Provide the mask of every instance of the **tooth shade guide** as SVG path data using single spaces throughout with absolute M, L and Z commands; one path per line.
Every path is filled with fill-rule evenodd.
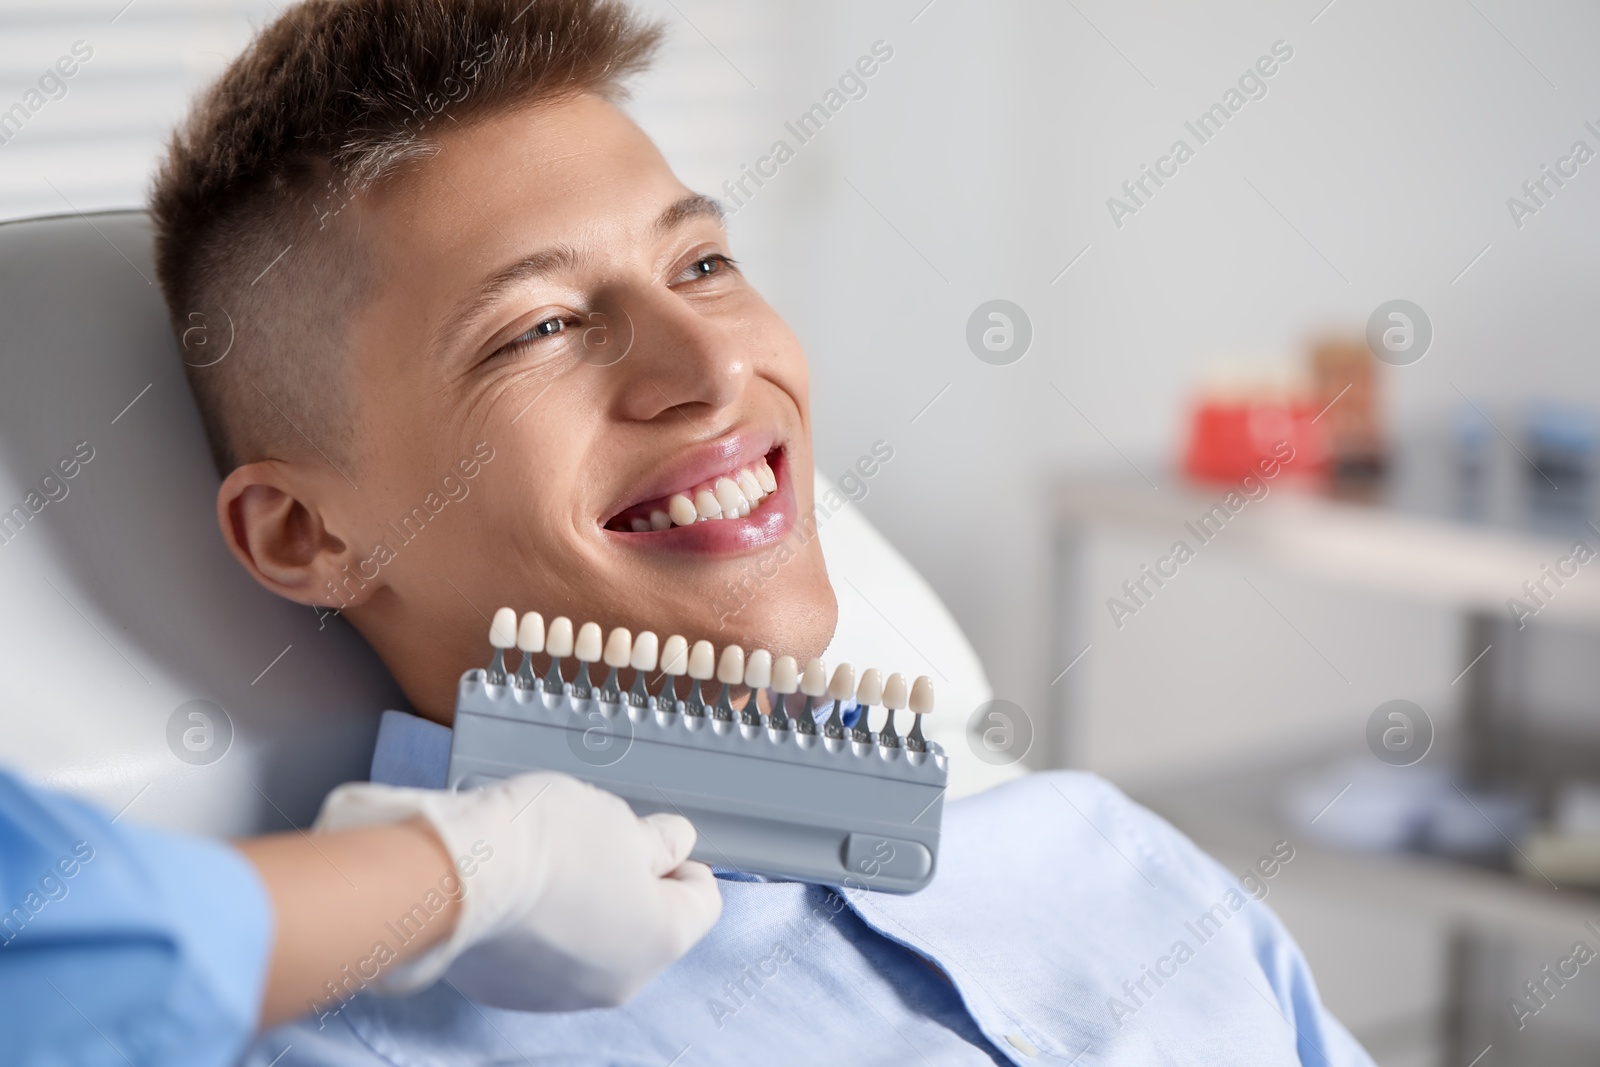
M 715 850 L 702 839 L 690 857 L 774 877 L 836 886 L 868 869 L 859 862 L 887 839 L 900 859 L 886 859 L 865 878 L 869 888 L 909 893 L 925 886 L 935 870 L 948 762 L 938 745 L 928 741 L 921 753 L 888 743 L 889 723 L 880 734 L 818 743 L 815 722 L 808 738 L 789 727 L 791 694 L 799 688 L 793 661 L 786 664 L 790 685 L 763 687 L 761 682 L 785 682 L 779 662 L 748 650 L 736 685 L 732 665 L 714 672 L 731 697 L 738 690 L 738 728 L 718 720 L 691 720 L 650 707 L 630 709 L 625 720 L 610 706 L 603 717 L 565 693 L 534 698 L 527 692 L 485 684 L 486 671 L 470 670 L 461 678 L 446 786 L 451 789 L 470 788 L 526 770 L 543 769 L 569 773 L 617 795 L 641 813 L 657 808 L 664 793 L 695 825 L 717 826 Z M 592 729 L 628 744 L 626 757 L 601 768 L 582 758 Z M 601 649 L 610 670 L 634 670 L 628 681 L 654 688 L 655 675 L 620 665 L 620 649 Z M 854 695 L 866 715 L 872 707 L 873 680 L 865 671 Z M 893 711 L 892 686 L 880 698 Z
M 753 739 L 765 724 L 774 743 L 789 730 L 830 739 L 829 752 L 841 751 L 831 744 L 849 732 L 857 753 L 905 749 L 925 753 L 931 750 L 922 732 L 920 716 L 932 710 L 934 694 L 932 680 L 922 675 L 909 687 L 904 676 L 867 668 L 858 677 L 851 663 L 841 663 L 830 673 L 821 659 L 810 659 L 802 672 L 792 656 L 775 657 L 763 648 L 746 652 L 736 644 L 718 648 L 706 640 L 689 641 L 675 634 L 663 644 L 652 631 L 641 631 L 636 639 L 626 627 L 616 627 L 608 634 L 592 621 L 576 629 L 568 616 L 555 617 L 546 628 L 538 612 L 528 612 L 517 623 L 512 644 L 518 647 L 543 645 L 551 657 L 544 688 L 554 696 L 569 691 L 576 700 L 595 696 L 588 664 L 598 662 L 607 666 L 607 677 L 598 694 L 603 702 L 678 711 L 675 677 L 688 673 L 693 683 L 683 710 L 693 717 L 731 723 L 737 715 L 744 739 Z M 489 636 L 499 652 L 515 616 L 497 612 Z M 576 677 L 568 684 L 562 678 L 558 653 L 565 649 L 580 662 Z M 911 730 L 903 738 L 896 732 L 895 713 L 908 705 L 915 715 Z M 525 675 L 538 685 L 531 651 L 524 651 L 517 677 L 519 688 Z M 887 711 L 880 731 L 871 729 L 872 708 L 881 703 Z M 721 685 L 716 701 L 708 703 L 702 686 L 713 679 Z M 804 708 L 796 711 L 788 698 L 804 692 Z M 631 691 L 621 690 L 622 670 L 630 670 Z M 655 698 L 650 695 L 652 676 L 662 682 Z M 830 705 L 819 723 L 819 706 L 824 699 Z

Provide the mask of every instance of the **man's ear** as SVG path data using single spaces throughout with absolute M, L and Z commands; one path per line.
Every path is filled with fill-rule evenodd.
M 271 459 L 238 467 L 225 478 L 217 497 L 217 517 L 226 544 L 239 562 L 265 589 L 302 605 L 351 607 L 368 599 L 381 583 L 364 578 L 356 590 L 347 582 L 340 586 L 345 567 L 358 565 L 357 555 L 349 546 L 349 539 L 335 532 L 328 505 L 340 491 L 301 466 Z M 338 592 L 328 592 L 331 584 Z

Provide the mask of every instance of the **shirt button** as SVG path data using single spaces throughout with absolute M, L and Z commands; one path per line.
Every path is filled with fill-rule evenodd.
M 1007 1034 L 1004 1039 L 1024 1056 L 1033 1057 L 1038 1054 L 1038 1049 L 1020 1035 Z

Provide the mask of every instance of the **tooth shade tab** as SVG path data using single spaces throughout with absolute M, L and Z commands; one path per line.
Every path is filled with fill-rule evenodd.
M 637 671 L 646 672 L 654 671 L 657 667 L 659 646 L 657 635 L 650 631 L 642 631 L 634 641 L 628 665 Z
M 772 683 L 773 662 L 769 651 L 762 649 L 752 650 L 747 659 L 744 674 L 744 684 L 752 690 L 767 689 Z
M 552 657 L 562 658 L 573 655 L 574 640 L 573 625 L 569 618 L 562 616 L 551 620 L 546 636 L 545 651 Z
M 699 640 L 693 644 L 688 656 L 688 675 L 696 681 L 706 681 L 711 679 L 715 672 L 715 655 L 713 647 L 709 641 Z
M 496 649 L 504 650 L 514 647 L 517 627 L 517 620 L 514 610 L 508 607 L 503 607 L 496 610 L 491 623 L 489 637 L 491 646 Z
M 808 696 L 815 697 L 820 697 L 827 692 L 827 677 L 825 665 L 820 658 L 812 658 L 806 665 L 801 677 L 799 687 L 801 692 Z
M 869 668 L 862 673 L 857 687 L 856 700 L 862 707 L 875 706 L 882 703 L 883 688 L 882 673 L 876 668 Z
M 589 663 L 599 662 L 602 655 L 602 632 L 597 623 L 589 622 L 582 625 L 578 633 L 574 647 L 574 656 L 582 662 Z
M 702 489 L 696 492 L 694 499 L 694 504 L 698 517 L 702 519 L 718 519 L 722 517 L 722 509 L 717 499 L 710 491 Z
M 927 676 L 919 676 L 912 685 L 909 702 L 909 706 L 912 712 L 920 716 L 933 712 L 935 695 L 932 680 Z
M 661 653 L 661 670 L 668 675 L 682 675 L 688 671 L 688 644 L 685 638 L 680 635 L 672 635 L 667 638 Z
M 516 646 L 525 653 L 538 653 L 544 651 L 545 641 L 545 627 L 542 615 L 537 612 L 528 612 L 523 615 L 517 630 Z
M 745 655 L 741 645 L 724 646 L 717 665 L 716 679 L 724 685 L 740 685 L 743 681 L 745 670 Z
M 777 487 L 776 477 L 769 464 L 764 459 L 755 469 L 754 474 L 761 488 L 768 493 L 774 492 Z
M 629 667 L 632 648 L 632 637 L 629 629 L 618 627 L 611 632 L 607 640 L 603 656 L 603 662 L 608 667 L 616 669 Z
M 694 501 L 687 495 L 679 493 L 673 495 L 668 502 L 668 515 L 672 523 L 679 526 L 684 526 L 692 524 L 697 521 L 699 514 Z
M 835 701 L 849 700 L 853 697 L 855 689 L 855 674 L 853 666 L 848 663 L 841 663 L 836 669 L 826 694 Z
M 897 672 L 889 675 L 884 687 L 882 702 L 890 711 L 904 709 L 908 703 L 908 689 L 906 680 L 903 674 Z
M 787 695 L 797 692 L 799 688 L 799 671 L 797 662 L 793 656 L 784 655 L 777 658 L 772 669 L 771 688 L 777 693 Z

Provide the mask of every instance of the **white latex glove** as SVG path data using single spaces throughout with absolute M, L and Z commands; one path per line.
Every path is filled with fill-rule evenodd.
M 722 898 L 708 866 L 687 859 L 697 836 L 692 824 L 676 813 L 637 817 L 624 800 L 567 775 L 537 771 L 464 793 L 352 783 L 337 787 L 325 801 L 314 828 L 336 830 L 392 822 L 420 815 L 429 820 L 452 858 L 475 857 L 453 934 L 418 958 L 384 973 L 377 986 L 385 992 L 409 994 L 443 977 L 475 1001 L 497 1007 L 531 1011 L 562 1011 L 619 1006 L 690 948 L 716 923 Z

